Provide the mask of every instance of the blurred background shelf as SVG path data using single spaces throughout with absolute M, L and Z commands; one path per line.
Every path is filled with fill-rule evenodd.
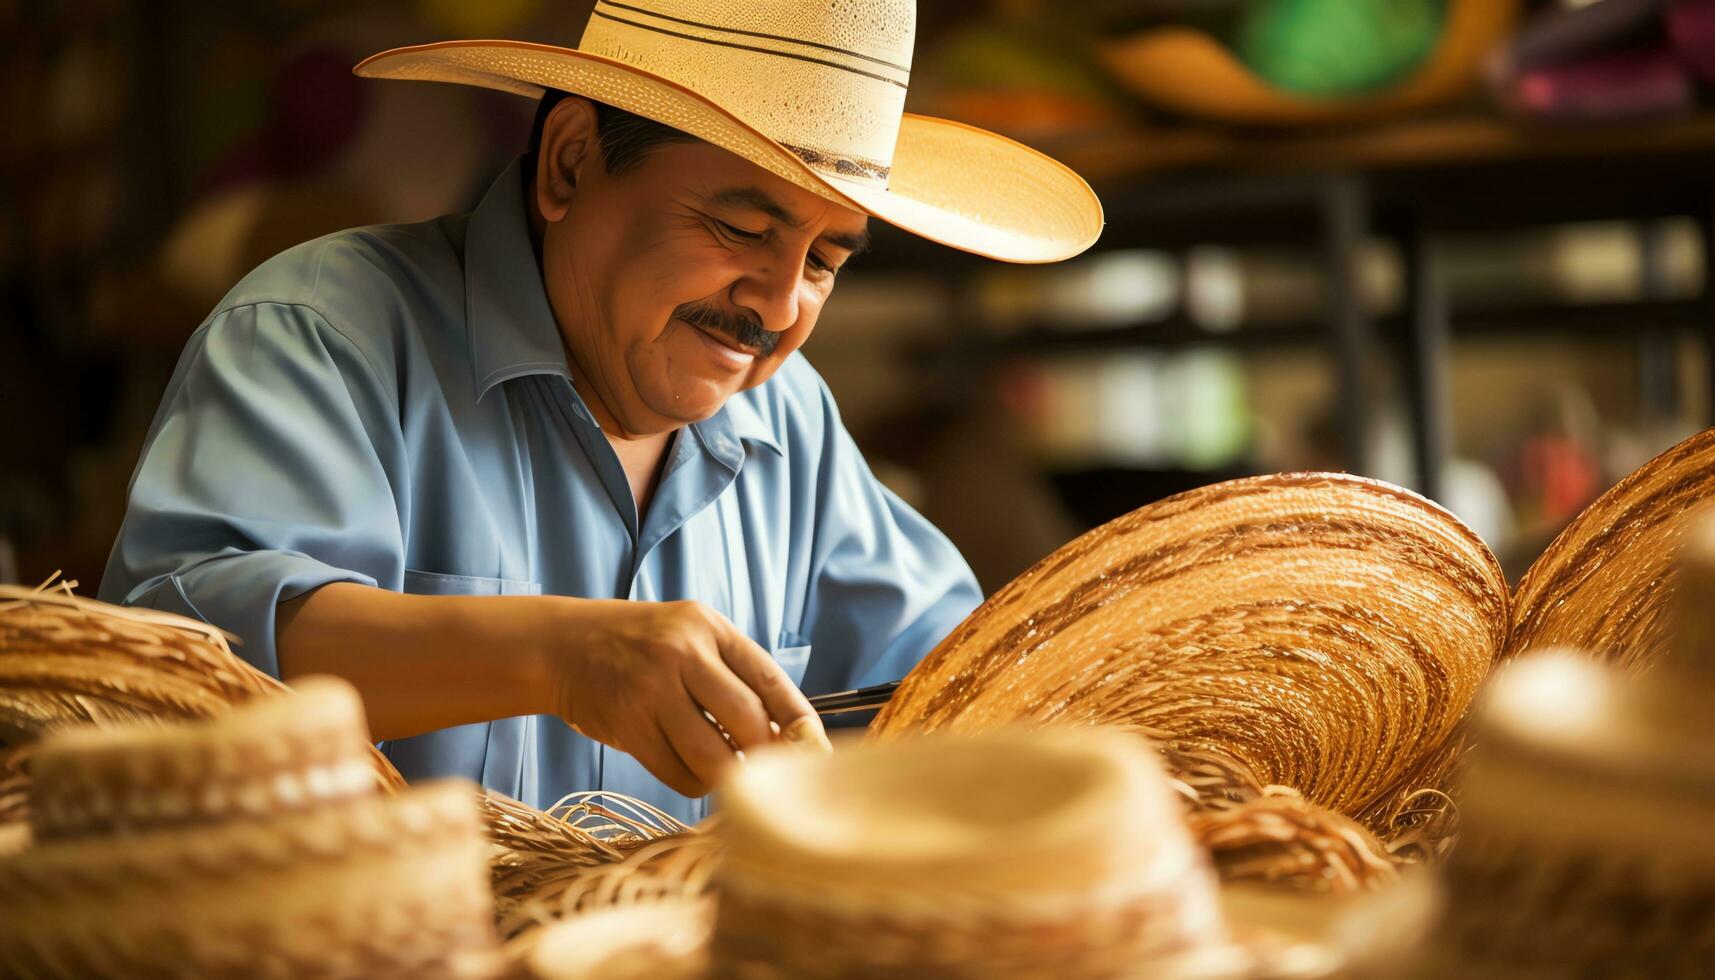
M 1715 88 L 1632 118 L 1523 120 L 1474 67 L 1511 33 L 1491 36 L 1438 97 L 1337 119 L 1236 122 L 1128 87 L 1113 52 L 1192 8 L 1259 9 L 1275 0 L 994 0 L 921 4 L 909 108 L 999 129 L 1066 162 L 1090 179 L 1106 206 L 1107 228 L 1090 255 L 1055 267 L 1006 268 L 875 225 L 873 250 L 850 263 L 805 352 L 833 389 L 846 422 L 881 476 L 947 532 L 991 587 L 1083 529 L 1161 496 L 1226 477 L 1269 470 L 1342 468 L 1410 485 L 1443 502 L 1482 533 L 1514 570 L 1607 483 L 1715 416 L 1715 233 Z M 349 65 L 383 47 L 452 37 L 501 36 L 573 44 L 591 1 L 464 4 L 433 0 L 267 0 L 239 5 L 68 0 L 51 5 L 0 5 L 5 73 L 0 212 L 0 578 L 41 579 L 59 567 L 94 589 L 123 508 L 126 479 L 179 349 L 209 308 L 248 269 L 283 247 L 344 227 L 465 211 L 523 143 L 532 107 L 524 100 L 455 87 L 358 82 Z M 1446 0 L 1445 10 L 1498 10 L 1510 0 Z M 1552 15 L 1560 0 L 1525 0 L 1521 17 Z M 1326 5 L 1340 17 L 1367 0 Z
M 1214 331 L 1180 315 L 1166 319 L 1116 327 L 1077 330 L 1051 326 L 1030 326 L 1018 332 L 999 336 L 972 336 L 946 343 L 916 345 L 911 352 L 914 357 L 950 368 L 1009 357 L 1072 354 L 1135 348 L 1170 350 L 1204 347 L 1263 352 L 1328 342 L 1325 324 L 1315 321 Z M 1700 335 L 1711 329 L 1708 308 L 1697 300 L 1661 300 L 1572 306 L 1551 306 L 1464 312 L 1450 317 L 1449 325 L 1455 336 L 1546 336 L 1610 340 L 1648 331 Z M 1410 320 L 1396 314 L 1374 319 L 1377 338 L 1397 343 L 1409 329 Z
M 1146 351 L 1223 350 L 1259 359 L 1291 350 L 1322 350 L 1332 374 L 1341 468 L 1373 473 L 1374 354 L 1390 355 L 1412 442 L 1412 486 L 1434 499 L 1442 497 L 1451 450 L 1452 397 L 1448 375 L 1452 344 L 1489 339 L 1619 343 L 1636 348 L 1638 412 L 1655 418 L 1685 415 L 1689 396 L 1678 375 L 1684 340 L 1696 341 L 1706 377 L 1715 372 L 1715 307 L 1705 271 L 1715 266 L 1710 227 L 1715 215 L 1715 112 L 1681 119 L 1570 128 L 1521 123 L 1488 111 L 1314 134 L 1254 132 L 1190 125 L 1139 131 L 1103 143 L 1058 148 L 1062 156 L 1091 177 L 1107 208 L 1108 227 L 1095 254 L 1146 249 L 1183 259 L 1201 248 L 1285 247 L 1317 270 L 1316 313 L 1266 325 L 1204 325 L 1182 308 L 1137 322 L 1084 326 L 1072 321 L 1012 323 L 1000 331 L 956 312 L 945 338 L 908 344 L 909 355 L 937 372 L 972 374 L 1009 361 Z M 1636 231 L 1636 288 L 1631 299 L 1466 308 L 1449 295 L 1442 266 L 1461 237 L 1555 229 L 1593 221 L 1615 224 Z M 886 235 L 879 262 L 866 258 L 864 269 L 931 269 L 950 279 L 984 274 L 981 265 Z M 1661 226 L 1676 219 L 1696 243 L 1697 295 L 1667 298 Z M 1396 294 L 1383 311 L 1364 295 L 1365 260 L 1379 245 L 1392 255 Z M 1704 424 L 1715 422 L 1715 398 L 1706 387 L 1691 413 Z M 1191 471 L 1182 487 L 1163 479 L 1157 489 L 1169 492 L 1200 484 L 1214 474 Z M 1076 498 L 1079 513 L 1101 512 Z
M 1201 169 L 1264 172 L 1350 168 L 1406 171 L 1500 163 L 1622 157 L 1676 157 L 1691 153 L 1715 151 L 1715 112 L 1701 112 L 1686 118 L 1612 122 L 1597 126 L 1524 122 L 1485 110 L 1402 120 L 1335 132 L 1243 130 L 1192 124 L 1143 128 L 1055 148 L 1059 157 L 1096 183 L 1127 182 L 1149 174 Z

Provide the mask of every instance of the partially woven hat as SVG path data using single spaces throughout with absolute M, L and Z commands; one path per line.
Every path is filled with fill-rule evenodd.
M 305 680 L 297 693 L 264 698 L 211 721 L 71 730 L 48 736 L 33 753 L 30 809 L 33 841 L 0 860 L 0 973 L 48 976 L 481 976 L 497 966 L 486 853 L 473 786 L 457 780 L 430 784 L 392 796 L 377 795 L 360 701 L 346 683 L 325 678 Z
M 1219 942 L 1223 935 L 1214 874 L 1186 830 L 1180 802 L 1145 740 L 1099 729 L 1043 729 L 970 737 L 936 736 L 861 746 L 823 757 L 782 751 L 757 756 L 723 789 L 720 834 L 727 850 L 716 874 L 717 913 L 711 951 L 715 977 L 933 976 L 938 977 L 1108 977 Z

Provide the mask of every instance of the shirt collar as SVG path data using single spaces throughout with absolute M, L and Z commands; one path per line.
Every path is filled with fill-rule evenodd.
M 478 401 L 498 383 L 531 374 L 553 374 L 572 380 L 564 346 L 542 285 L 542 274 L 526 219 L 522 158 L 514 160 L 489 188 L 468 221 L 465 245 L 466 324 L 472 353 L 473 380 Z M 735 394 L 713 417 L 692 426 L 709 451 L 736 469 L 741 454 L 736 441 L 752 441 L 782 453 L 778 434 L 753 400 L 760 397 L 760 390 Z
M 555 374 L 571 379 L 562 340 L 542 286 L 541 272 L 525 217 L 521 158 L 513 162 L 489 188 L 469 220 L 465 242 L 466 322 L 472 353 L 473 378 L 478 401 L 497 383 L 530 374 Z
M 777 455 L 784 455 L 778 432 L 754 402 L 760 400 L 767 387 L 766 383 L 759 388 L 732 396 L 714 416 L 691 426 L 711 453 L 727 462 L 736 470 L 741 453 L 738 449 L 736 442 L 751 442 L 772 449 Z

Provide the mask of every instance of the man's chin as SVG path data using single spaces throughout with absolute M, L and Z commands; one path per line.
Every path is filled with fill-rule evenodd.
M 697 385 L 691 391 L 680 391 L 664 396 L 656 396 L 647 400 L 648 407 L 658 415 L 680 426 L 703 421 L 717 414 L 734 392 L 719 389 L 709 390 L 712 386 Z

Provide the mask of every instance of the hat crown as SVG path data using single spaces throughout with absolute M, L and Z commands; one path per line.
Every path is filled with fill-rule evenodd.
M 625 19 L 669 20 L 687 28 L 730 33 L 735 41 L 781 39 L 834 53 L 845 52 L 909 68 L 915 31 L 915 0 L 689 0 L 599 0 L 594 16 Z
M 578 50 L 620 61 L 668 79 L 714 102 L 788 149 L 825 177 L 872 185 L 886 184 L 903 109 L 915 31 L 915 0 L 597 0 Z

